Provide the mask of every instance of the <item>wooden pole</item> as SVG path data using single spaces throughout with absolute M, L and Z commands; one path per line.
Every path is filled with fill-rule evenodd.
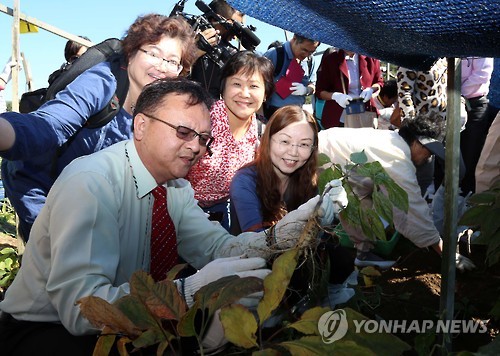
M 448 58 L 447 106 L 446 127 L 446 144 L 445 163 L 446 171 L 444 179 L 445 189 L 445 201 L 442 263 L 441 270 L 442 277 L 441 284 L 440 311 L 440 316 L 444 323 L 453 321 L 454 313 L 454 300 L 456 269 L 455 260 L 456 262 L 458 210 L 458 191 L 460 151 L 460 109 L 461 101 L 460 97 L 461 93 L 461 63 L 460 59 L 454 58 Z M 452 350 L 452 334 L 446 331 L 442 336 L 442 346 L 449 354 Z
M 27 22 L 35 25 L 47 31 L 55 34 L 59 36 L 78 43 L 84 46 L 89 47 L 93 46 L 95 44 L 80 37 L 43 22 L 19 12 L 19 17 L 17 21 L 17 25 L 19 28 L 19 18 Z M 9 15 L 14 16 L 14 10 L 0 3 L 0 12 L 2 12 Z
M 20 0 L 15 0 L 14 3 L 13 17 L 12 36 L 12 59 L 16 61 L 17 65 L 12 68 L 12 111 L 19 112 L 19 70 L 21 62 L 20 60 L 19 39 L 20 32 L 19 29 L 20 25 L 19 18 L 20 13 L 19 8 L 20 4 Z

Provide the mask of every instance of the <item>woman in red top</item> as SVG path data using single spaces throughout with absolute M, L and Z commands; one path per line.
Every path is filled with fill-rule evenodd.
M 195 192 L 195 197 L 204 211 L 210 215 L 210 219 L 220 221 L 222 226 L 229 230 L 229 215 L 228 204 L 230 183 L 236 170 L 254 159 L 259 137 L 259 124 L 256 118 L 256 113 L 263 103 L 272 93 L 274 89 L 273 76 L 274 69 L 272 63 L 266 58 L 250 51 L 241 51 L 232 56 L 222 69 L 221 87 L 222 91 L 222 99 L 214 103 L 211 110 L 212 129 L 211 133 L 214 139 L 211 145 L 211 155 L 207 152 L 191 169 L 187 176 Z
M 325 100 L 325 104 L 323 110 L 321 120 L 321 124 L 324 129 L 334 127 L 343 126 L 341 117 L 344 113 L 344 108 L 349 104 L 352 99 L 361 98 L 365 104 L 365 111 L 371 111 L 375 112 L 376 108 L 373 106 L 372 95 L 377 94 L 383 84 L 383 80 L 380 68 L 380 64 L 379 60 L 368 57 L 350 51 L 340 50 L 327 50 L 324 54 L 317 72 L 316 93 L 317 98 Z

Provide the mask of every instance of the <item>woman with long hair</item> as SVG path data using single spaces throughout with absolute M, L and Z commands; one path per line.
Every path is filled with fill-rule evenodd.
M 233 235 L 247 231 L 262 231 L 274 225 L 288 212 L 296 209 L 318 194 L 317 176 L 318 162 L 318 131 L 316 121 L 312 115 L 298 106 L 289 105 L 278 109 L 271 117 L 263 134 L 256 160 L 237 171 L 231 183 L 230 192 L 231 231 Z M 352 271 L 354 258 L 344 248 L 325 239 L 320 248 L 327 254 L 330 260 L 329 282 L 334 284 L 343 283 Z M 294 274 L 291 284 L 298 290 L 307 290 L 312 273 L 306 269 L 300 269 L 300 272 Z M 338 189 L 333 200 L 347 204 L 347 197 L 339 180 L 333 180 L 330 184 Z

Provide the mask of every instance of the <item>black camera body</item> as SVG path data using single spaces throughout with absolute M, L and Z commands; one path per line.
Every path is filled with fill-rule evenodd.
M 226 19 L 216 13 L 207 5 L 201 0 L 196 0 L 195 5 L 204 13 L 200 15 L 187 14 L 183 12 L 186 0 L 179 0 L 171 12 L 169 16 L 181 16 L 186 19 L 193 29 L 200 32 L 213 27 L 210 19 L 214 19 L 218 23 L 222 25 L 229 32 L 238 38 L 245 49 L 250 50 L 254 50 L 260 44 L 260 40 L 253 32 L 257 29 L 252 26 L 244 26 L 236 21 L 230 22 Z M 217 45 L 212 47 L 203 36 L 199 36 L 197 44 L 199 48 L 205 52 L 207 57 L 220 67 L 231 57 L 232 53 L 226 46 Z

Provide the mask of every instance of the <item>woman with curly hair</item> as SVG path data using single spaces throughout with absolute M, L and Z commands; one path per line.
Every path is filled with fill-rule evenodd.
M 196 50 L 195 35 L 190 25 L 183 18 L 173 18 L 157 14 L 149 14 L 138 18 L 129 28 L 122 40 L 123 57 L 121 69 L 127 72 L 123 75 L 128 80 L 126 94 L 118 99 L 123 104 L 114 117 L 103 127 L 88 127 L 87 121 L 106 107 L 115 96 L 118 80 L 112 72 L 110 62 L 102 62 L 86 70 L 58 93 L 55 99 L 49 101 L 35 111 L 23 114 L 12 112 L 0 114 L 0 156 L 5 159 L 2 162 L 2 177 L 6 194 L 12 203 L 19 217 L 19 232 L 26 242 L 33 223 L 45 203 L 48 192 L 64 167 L 76 158 L 96 152 L 113 144 L 132 137 L 132 115 L 136 101 L 144 86 L 158 79 L 178 76 L 184 69 L 189 70 L 193 62 Z

